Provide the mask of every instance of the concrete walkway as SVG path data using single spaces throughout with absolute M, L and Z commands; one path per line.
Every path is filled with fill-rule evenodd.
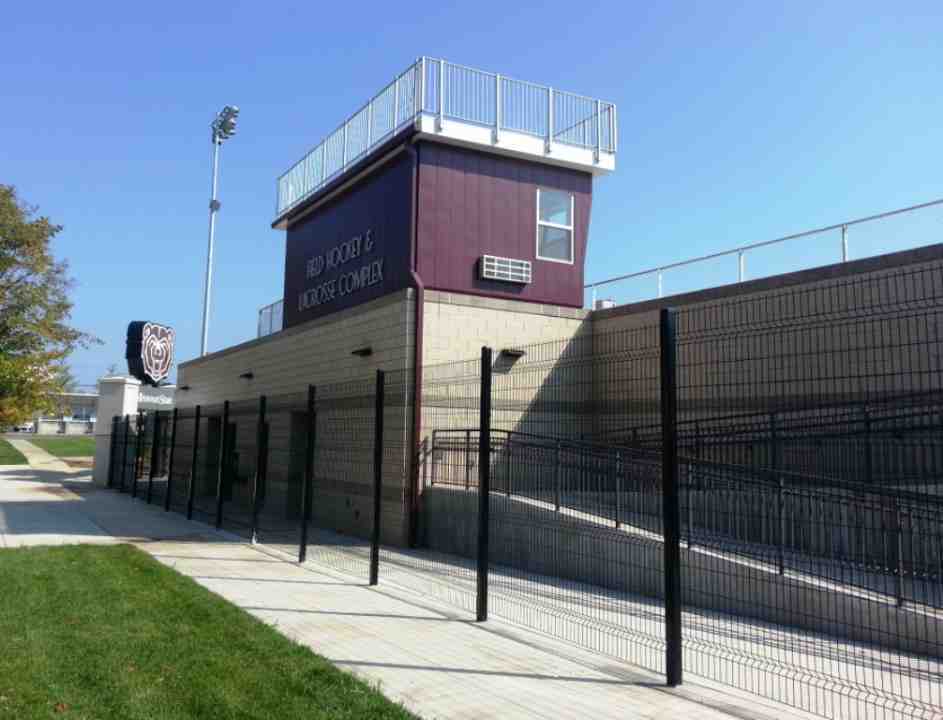
M 86 481 L 70 482 L 75 476 L 37 475 L 0 467 L 0 547 L 78 542 L 131 542 L 336 664 L 358 675 L 424 718 L 582 718 L 729 720 L 733 718 L 806 718 L 810 717 L 764 700 L 690 677 L 680 689 L 668 690 L 659 676 L 575 648 L 495 619 L 478 625 L 445 604 L 388 586 L 371 587 L 312 562 L 300 566 L 275 550 L 247 544 L 237 538 L 114 492 L 96 489 Z
M 8 438 L 8 440 L 15 449 L 25 456 L 30 468 L 42 471 L 65 473 L 71 473 L 75 471 L 67 463 L 63 461 L 39 447 L 28 441 L 16 438 Z

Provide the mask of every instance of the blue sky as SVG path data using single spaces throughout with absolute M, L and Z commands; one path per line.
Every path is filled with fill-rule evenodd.
M 178 362 L 198 354 L 210 165 L 208 124 L 221 105 L 232 102 L 242 107 L 239 135 L 223 148 L 211 349 L 219 349 L 254 336 L 257 308 L 281 296 L 285 235 L 272 229 L 275 178 L 421 53 L 617 102 L 620 113 L 618 170 L 595 186 L 587 278 L 594 280 L 943 196 L 943 52 L 940 39 L 943 5 L 937 2 L 646 3 L 478 2 L 409 5 L 385 3 L 15 3 L 6 8 L 0 35 L 0 179 L 65 228 L 55 244 L 56 254 L 69 259 L 76 282 L 73 323 L 101 337 L 105 345 L 75 354 L 72 367 L 82 383 L 92 383 L 113 363 L 122 366 L 126 322 L 143 318 L 172 324 L 178 331 Z M 852 257 L 943 240 L 943 211 L 851 232 Z M 749 256 L 748 277 L 837 260 L 838 236 Z M 665 277 L 666 293 L 734 279 L 735 259 Z M 654 281 L 611 292 L 620 299 L 653 295 Z

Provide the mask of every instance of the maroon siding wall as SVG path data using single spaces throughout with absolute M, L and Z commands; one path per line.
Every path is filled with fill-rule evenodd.
M 291 221 L 287 231 L 284 294 L 284 324 L 286 328 L 365 302 L 408 286 L 410 278 L 411 221 L 415 212 L 418 272 L 426 288 L 577 307 L 583 304 L 584 265 L 591 203 L 592 176 L 588 173 L 425 141 L 416 143 L 418 170 L 417 208 L 413 209 L 412 158 L 404 151 L 306 216 Z M 574 261 L 572 265 L 536 259 L 536 195 L 538 186 L 574 193 Z M 479 279 L 479 261 L 483 253 L 532 261 L 532 282 L 526 285 Z M 361 240 L 360 255 L 332 268 L 328 260 L 333 249 L 359 236 Z M 312 259 L 321 259 L 324 268 L 315 276 L 309 276 L 308 265 Z M 371 268 L 378 261 L 382 263 L 382 281 Z M 369 230 L 374 247 L 368 251 L 364 241 Z M 351 272 L 359 275 L 352 286 Z
M 587 173 L 428 142 L 417 143 L 419 153 L 418 230 L 418 270 L 427 288 L 578 307 L 583 305 L 584 264 L 591 203 L 592 176 Z M 569 265 L 536 259 L 536 191 L 538 186 L 569 191 L 574 194 L 574 265 Z M 478 261 L 483 253 L 532 261 L 533 281 L 528 286 L 479 279 Z
M 412 210 L 412 163 L 407 153 L 401 153 L 360 182 L 289 227 L 287 232 L 284 295 L 284 327 L 289 327 L 365 302 L 406 287 L 409 280 L 410 222 Z M 334 268 L 325 267 L 317 277 L 308 278 L 308 261 L 316 257 L 324 257 L 333 249 L 357 236 L 361 236 L 361 254 Z M 377 262 L 382 261 L 382 280 L 359 288 L 349 275 Z M 303 292 L 322 287 L 321 304 L 299 309 L 299 297 Z M 363 243 L 368 230 L 375 246 L 369 253 Z M 377 278 L 369 268 L 363 278 L 368 284 Z

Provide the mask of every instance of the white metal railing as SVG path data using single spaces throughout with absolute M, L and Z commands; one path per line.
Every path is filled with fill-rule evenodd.
M 548 150 L 555 142 L 592 149 L 596 152 L 615 153 L 617 142 L 616 109 L 614 104 L 427 57 L 421 57 L 416 61 L 278 179 L 276 213 L 279 217 L 325 185 L 370 151 L 424 114 L 438 118 L 440 129 L 443 118 L 493 128 L 496 142 L 504 130 L 545 138 Z
M 933 207 L 943 207 L 943 198 L 915 205 L 838 223 L 765 241 L 743 245 L 734 248 L 606 279 L 585 285 L 583 289 L 591 291 L 591 307 L 595 309 L 598 289 L 629 281 L 654 276 L 657 284 L 656 297 L 660 298 L 664 296 L 664 276 L 666 272 L 685 267 L 700 265 L 719 258 L 736 257 L 736 274 L 737 282 L 743 282 L 746 278 L 746 257 L 748 252 L 805 238 L 822 236 L 828 233 L 839 233 L 835 239 L 836 254 L 843 263 L 849 260 L 849 228 L 855 226 L 874 222 L 896 216 L 913 213 Z M 938 235 L 930 242 L 920 242 L 908 245 L 912 247 L 922 246 L 943 240 L 943 225 L 935 223 Z M 631 301 L 650 299 L 650 294 L 648 297 L 636 298 Z M 926 236 L 920 235 L 922 241 Z
M 257 337 L 263 337 L 283 330 L 283 301 L 280 300 L 263 307 L 258 311 L 257 330 Z

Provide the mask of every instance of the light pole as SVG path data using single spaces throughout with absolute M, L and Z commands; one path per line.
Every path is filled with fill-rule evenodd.
M 213 151 L 212 190 L 211 199 L 209 205 L 209 227 L 208 246 L 204 293 L 201 346 L 201 357 L 207 353 L 207 347 L 210 303 L 215 226 L 215 220 L 220 204 L 217 199 L 219 149 L 223 141 L 233 136 L 236 131 L 236 122 L 239 112 L 238 107 L 227 105 L 218 113 L 211 124 Z

